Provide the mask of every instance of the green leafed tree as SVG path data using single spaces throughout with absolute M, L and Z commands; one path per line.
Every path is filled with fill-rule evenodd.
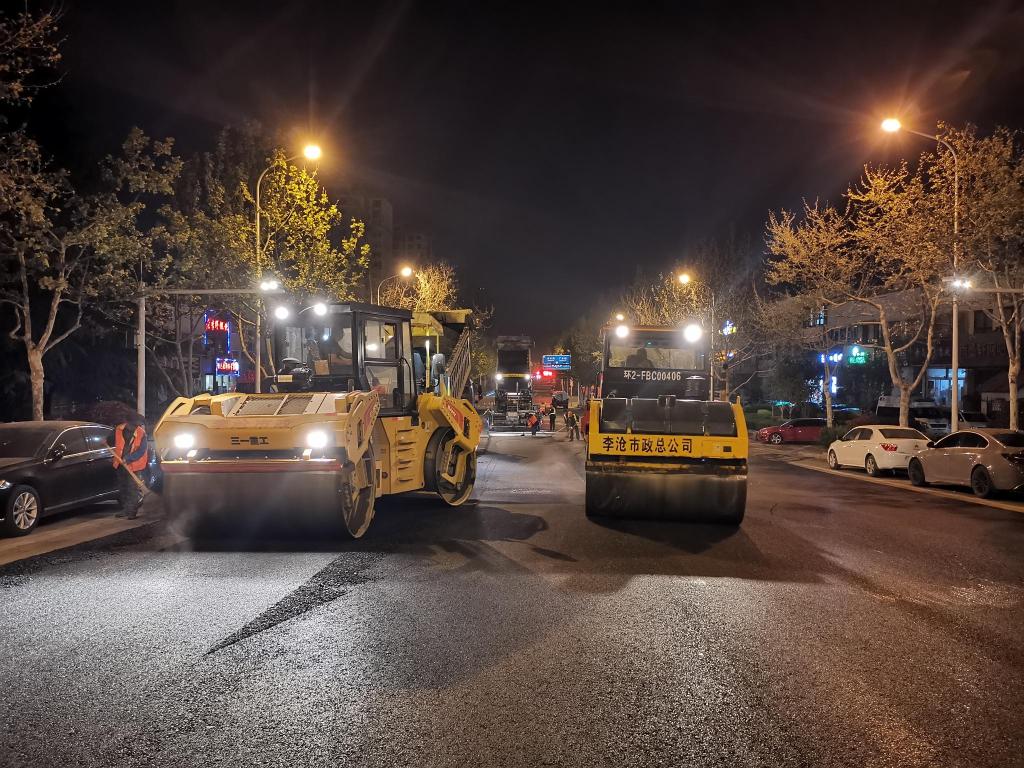
M 364 241 L 364 224 L 346 217 L 316 178 L 315 170 L 293 165 L 256 123 L 223 130 L 214 150 L 187 158 L 172 199 L 160 209 L 155 251 L 145 279 L 156 289 L 198 287 L 251 289 L 268 276 L 278 279 L 290 300 L 301 304 L 316 300 L 353 300 L 368 263 L 369 247 Z M 201 297 L 154 302 L 152 351 L 167 384 L 176 394 L 190 394 L 196 385 L 197 343 L 202 335 L 201 318 L 210 301 Z M 217 306 L 231 311 L 242 339 L 242 355 L 255 362 L 255 313 L 261 312 L 266 326 L 268 304 L 259 304 L 253 297 L 236 296 L 217 301 Z M 255 188 L 260 176 L 260 248 L 256 247 Z M 264 375 L 273 369 L 272 350 L 267 344 L 263 353 Z

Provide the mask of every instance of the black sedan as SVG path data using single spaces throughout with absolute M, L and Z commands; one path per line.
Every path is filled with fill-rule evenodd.
M 0 530 L 7 535 L 25 535 L 31 532 L 43 516 L 88 504 L 118 500 L 117 481 L 108 440 L 112 433 L 111 428 L 93 423 L 62 421 L 45 422 L 21 422 L 0 425 Z

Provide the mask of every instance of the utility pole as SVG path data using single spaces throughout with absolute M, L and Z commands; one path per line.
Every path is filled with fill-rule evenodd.
M 137 319 L 138 323 L 136 335 L 137 349 L 137 412 L 144 417 L 146 410 L 146 349 L 145 345 L 146 327 L 146 295 L 144 283 L 140 282 L 137 303 Z

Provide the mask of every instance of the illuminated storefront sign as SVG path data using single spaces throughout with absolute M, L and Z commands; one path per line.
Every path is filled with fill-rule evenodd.
M 215 359 L 215 371 L 217 375 L 239 376 L 240 372 L 240 365 L 239 360 L 232 358 L 219 357 Z

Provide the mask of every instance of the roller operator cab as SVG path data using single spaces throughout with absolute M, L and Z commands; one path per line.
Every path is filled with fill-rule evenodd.
M 447 360 L 436 354 L 432 373 L 424 351 L 413 347 L 414 330 L 411 312 L 365 304 L 332 304 L 321 315 L 311 311 L 294 312 L 274 325 L 272 350 L 277 371 L 266 394 L 231 393 L 181 398 L 172 403 L 154 431 L 164 473 L 164 503 L 171 514 L 195 517 L 230 511 L 244 515 L 299 516 L 313 513 L 340 520 L 352 536 L 362 536 L 373 518 L 376 497 L 422 490 L 435 491 L 448 505 L 459 506 L 471 496 L 476 477 L 476 452 L 483 423 L 470 402 L 448 393 L 461 393 L 469 374 L 469 332 L 467 328 Z
M 590 515 L 706 521 L 739 525 L 745 513 L 748 446 L 746 425 L 740 404 L 708 400 L 709 380 L 706 341 L 698 326 L 691 325 L 684 329 L 664 327 L 633 327 L 621 326 L 605 328 L 599 396 L 590 402 L 586 471 L 586 513 Z

